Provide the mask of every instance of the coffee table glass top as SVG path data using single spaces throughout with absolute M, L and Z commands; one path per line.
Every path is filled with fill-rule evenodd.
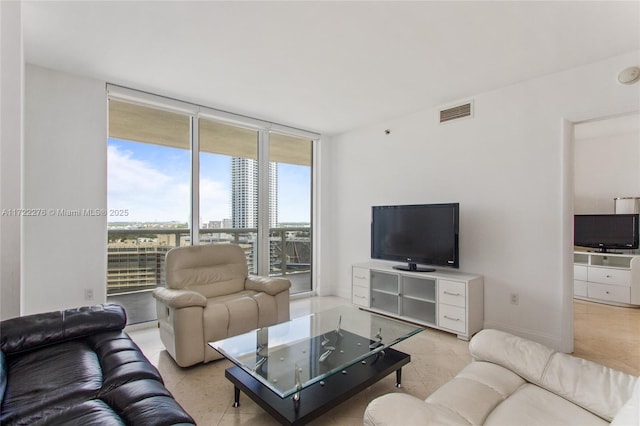
M 381 356 L 383 350 L 423 330 L 422 327 L 385 317 L 349 306 L 343 306 L 271 326 L 263 328 L 208 344 L 281 397 L 285 398 L 333 374 L 340 373 L 345 374 L 345 369 L 377 353 Z

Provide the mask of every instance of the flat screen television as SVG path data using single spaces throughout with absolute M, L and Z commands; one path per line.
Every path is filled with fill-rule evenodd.
M 623 249 L 637 249 L 639 246 L 639 231 L 638 226 L 639 218 L 639 214 L 585 214 L 574 216 L 574 245 L 582 247 L 594 248 L 601 252 L 606 252 L 610 250 Z
M 459 203 L 439 204 L 372 206 L 371 239 L 371 257 L 375 259 L 407 262 L 406 265 L 395 265 L 394 269 L 425 272 L 434 271 L 434 268 L 418 267 L 418 264 L 434 266 L 459 267 Z

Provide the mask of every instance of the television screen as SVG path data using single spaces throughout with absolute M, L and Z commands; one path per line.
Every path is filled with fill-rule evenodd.
M 583 247 L 596 248 L 604 252 L 610 249 L 637 249 L 639 246 L 638 214 L 587 214 L 587 215 L 574 215 L 574 245 Z
M 418 264 L 459 268 L 458 248 L 459 220 L 459 203 L 454 203 L 444 204 L 377 206 L 372 207 L 371 242 L 371 258 L 376 259 L 402 261 L 408 265 L 393 266 L 398 269 L 409 270 L 435 270 L 431 268 L 417 268 Z

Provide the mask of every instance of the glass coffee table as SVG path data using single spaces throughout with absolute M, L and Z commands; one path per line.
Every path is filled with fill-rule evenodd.
M 240 390 L 247 395 L 282 424 L 303 424 L 308 422 L 390 374 L 396 371 L 396 386 L 400 387 L 402 367 L 410 362 L 410 355 L 390 348 L 395 344 L 423 330 L 424 328 L 348 306 L 341 306 L 336 308 L 214 342 L 208 344 L 236 365 L 225 370 L 225 377 L 234 384 L 234 407 L 239 405 Z

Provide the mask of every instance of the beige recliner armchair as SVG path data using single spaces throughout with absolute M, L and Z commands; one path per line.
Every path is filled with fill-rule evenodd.
M 230 244 L 217 244 L 174 248 L 167 253 L 165 262 L 166 278 L 166 288 L 161 287 L 154 290 L 153 295 L 156 300 L 160 337 L 167 350 L 179 366 L 184 367 L 203 362 L 208 362 L 222 357 L 218 352 L 209 347 L 207 343 L 263 327 L 290 320 L 289 295 L 290 281 L 283 278 L 271 278 L 248 275 L 248 268 L 244 252 L 239 246 Z

